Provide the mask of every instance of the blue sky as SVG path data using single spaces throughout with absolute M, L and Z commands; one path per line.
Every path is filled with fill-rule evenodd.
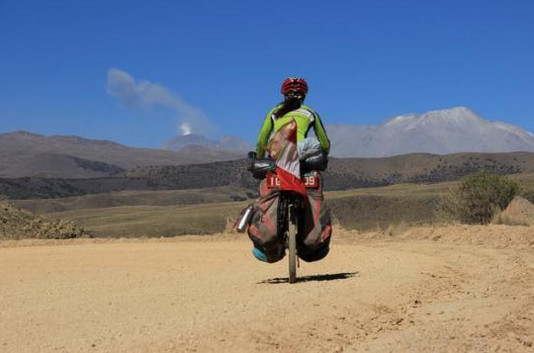
M 194 131 L 215 136 L 231 134 L 253 141 L 267 111 L 280 100 L 279 85 L 286 76 L 303 76 L 309 81 L 310 87 L 307 103 L 319 112 L 327 124 L 375 124 L 398 114 L 467 106 L 488 119 L 517 124 L 534 133 L 534 1 L 383 1 L 205 1 L 62 1 L 0 0 L 0 132 L 24 130 L 45 134 L 65 134 L 112 140 L 132 146 L 156 147 L 180 132 L 179 126 L 189 120 L 197 122 Z

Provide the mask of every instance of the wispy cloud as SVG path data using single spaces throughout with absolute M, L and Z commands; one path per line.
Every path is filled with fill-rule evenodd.
M 208 136 L 213 135 L 217 129 L 216 127 L 202 110 L 191 105 L 186 102 L 178 95 L 162 85 L 145 80 L 138 81 L 133 76 L 126 72 L 115 68 L 108 69 L 107 88 L 107 93 L 128 108 L 135 109 L 149 109 L 158 106 L 166 107 L 171 109 L 176 113 L 179 120 L 177 126 L 181 133 L 191 133 L 193 132 Z

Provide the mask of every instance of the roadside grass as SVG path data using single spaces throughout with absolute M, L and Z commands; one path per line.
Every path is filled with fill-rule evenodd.
M 49 216 L 75 221 L 95 237 L 166 237 L 189 234 L 211 234 L 228 231 L 241 210 L 254 200 L 227 202 L 231 196 L 237 200 L 240 194 L 237 189 L 227 188 L 222 190 L 214 189 L 170 191 L 131 191 L 112 194 L 121 201 L 114 207 L 105 202 L 105 206 L 97 207 L 83 198 L 97 197 L 92 195 L 75 198 L 49 200 L 29 200 L 27 204 L 17 202 L 22 208 L 29 204 L 34 208 L 48 210 L 51 202 L 58 202 L 63 207 L 76 203 L 92 207 L 89 208 L 75 207 L 67 211 L 48 213 Z M 413 226 L 420 225 L 428 225 L 453 222 L 440 213 L 440 201 L 455 186 L 456 182 L 431 184 L 400 184 L 384 187 L 325 192 L 325 199 L 332 211 L 335 224 L 343 229 L 362 231 L 376 230 L 394 236 Z M 521 186 L 534 189 L 534 173 L 513 175 L 511 178 L 518 181 Z M 101 194 L 101 198 L 111 197 L 107 194 Z M 208 199 L 211 203 L 197 203 Z M 47 205 L 40 208 L 41 201 Z
M 48 213 L 48 216 L 71 220 L 82 226 L 94 237 L 165 237 L 189 234 L 210 234 L 229 231 L 240 211 L 249 204 L 252 200 L 233 202 L 217 202 L 189 205 L 185 204 L 172 206 L 142 205 L 88 208 L 76 208 L 66 211 Z M 379 188 L 362 189 L 330 192 L 325 193 L 326 202 L 331 209 L 336 223 L 346 229 L 368 230 L 387 229 L 392 233 L 397 233 L 399 227 L 394 225 L 401 224 L 405 227 L 414 224 L 419 224 L 433 221 L 434 213 L 441 192 L 445 192 L 451 183 L 429 185 L 403 184 Z M 158 192 L 120 192 L 122 198 L 128 197 L 138 202 L 144 199 L 151 203 L 160 203 L 179 194 L 173 191 L 162 191 Z M 49 204 L 57 201 L 63 205 L 74 202 L 85 203 L 68 197 L 68 200 L 41 200 Z M 180 191 L 180 195 L 187 197 L 194 194 L 190 189 L 188 192 Z M 31 200 L 32 207 L 39 208 L 39 200 Z M 94 194 L 82 197 L 95 198 Z M 197 193 L 206 193 L 197 189 Z
M 526 188 L 534 190 L 534 173 L 520 173 L 522 174 L 517 174 L 509 175 L 510 178 L 519 182 L 521 186 L 525 187 Z
M 326 201 L 341 226 L 347 229 L 355 229 L 360 231 L 381 230 L 390 233 L 398 233 L 400 229 L 415 225 L 434 223 L 439 220 L 439 212 L 441 199 L 455 183 L 449 182 L 436 184 L 400 184 L 379 188 L 359 189 L 344 191 L 338 191 L 325 193 Z
M 71 220 L 83 227 L 94 237 L 139 237 L 143 236 L 152 237 L 169 237 L 190 234 L 211 234 L 223 232 L 227 224 L 227 220 L 238 216 L 240 210 L 246 206 L 248 202 L 232 202 L 228 203 L 213 203 L 179 207 L 171 206 L 125 206 L 109 208 L 89 209 L 82 209 L 48 214 L 48 216 Z
M 215 188 L 178 190 L 157 190 L 135 191 L 123 191 L 62 198 L 46 199 L 10 200 L 10 202 L 20 207 L 38 214 L 51 213 L 83 209 L 114 208 L 124 206 L 181 206 L 212 203 L 221 203 L 235 201 L 243 201 L 254 196 L 251 191 L 238 187 L 230 186 Z
M 503 213 L 503 212 L 498 211 L 496 214 L 493 218 L 491 222 L 493 224 L 507 225 L 516 226 L 529 226 L 528 220 L 524 220 L 516 217 L 512 217 Z

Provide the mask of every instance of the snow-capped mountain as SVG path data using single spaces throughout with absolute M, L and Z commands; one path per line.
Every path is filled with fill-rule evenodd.
M 457 107 L 452 109 L 433 111 L 422 114 L 411 114 L 398 116 L 378 125 L 327 125 L 327 131 L 332 144 L 331 155 L 337 157 L 381 157 L 420 152 L 424 153 L 445 154 L 463 152 L 495 152 L 534 151 L 534 135 L 517 126 L 499 122 L 493 122 L 486 120 L 469 109 L 464 107 Z

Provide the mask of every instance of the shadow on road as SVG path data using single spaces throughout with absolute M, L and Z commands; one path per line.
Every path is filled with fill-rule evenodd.
M 318 275 L 297 277 L 297 282 L 330 281 L 347 279 L 355 277 L 358 275 L 358 272 L 345 272 L 341 273 Z M 272 284 L 289 283 L 289 277 L 284 277 L 282 278 L 274 278 L 261 281 L 256 284 Z

